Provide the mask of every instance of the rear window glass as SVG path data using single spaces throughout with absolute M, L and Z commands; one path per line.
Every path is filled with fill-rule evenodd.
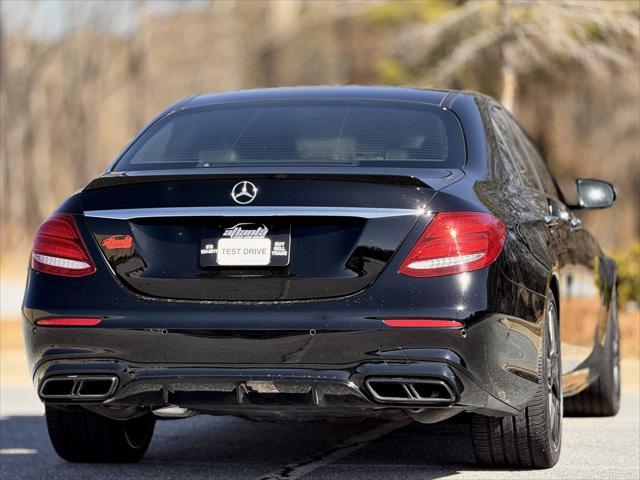
M 441 108 L 412 103 L 354 101 L 346 102 L 281 101 L 277 102 L 247 102 L 195 108 L 174 113 L 157 122 L 137 140 L 116 165 L 115 171 L 249 165 L 265 166 L 283 164 L 307 165 L 320 164 L 336 164 L 376 166 L 416 166 L 416 163 L 437 168 L 460 167 L 464 165 L 464 141 L 459 123 L 452 113 Z

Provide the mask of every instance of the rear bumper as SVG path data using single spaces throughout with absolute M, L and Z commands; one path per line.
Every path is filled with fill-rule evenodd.
M 131 407 L 152 409 L 175 405 L 200 413 L 244 415 L 280 415 L 329 416 L 387 416 L 410 410 L 414 412 L 424 409 L 449 409 L 452 414 L 468 411 L 498 415 L 514 415 L 518 410 L 488 393 L 460 370 L 443 363 L 427 362 L 402 366 L 370 363 L 361 365 L 351 370 L 325 370 L 305 368 L 288 369 L 278 368 L 242 369 L 176 366 L 168 367 L 134 367 L 118 362 L 89 362 L 78 363 L 60 362 L 43 366 L 44 371 L 38 392 L 45 403 L 59 405 L 81 405 L 102 406 L 117 410 Z M 94 378 L 116 378 L 116 387 L 100 399 L 76 395 L 43 398 L 44 388 L 49 380 Z M 443 394 L 438 397 L 419 399 L 378 399 L 367 380 L 409 383 L 422 382 L 447 386 L 440 391 L 450 393 L 449 397 Z
M 23 309 L 25 340 L 35 386 L 39 392 L 43 381 L 58 375 L 115 375 L 118 383 L 111 397 L 98 399 L 47 399 L 54 403 L 85 403 L 123 407 L 158 407 L 175 404 L 213 413 L 249 414 L 256 411 L 330 415 L 382 414 L 420 409 L 423 404 L 379 401 L 367 387 L 366 380 L 379 377 L 445 382 L 453 393 L 453 401 L 425 407 L 510 416 L 528 405 L 535 392 L 545 298 L 517 288 L 494 267 L 465 274 L 423 279 L 418 290 L 413 278 L 396 275 L 386 284 L 383 277 L 358 295 L 314 302 L 185 302 L 145 298 L 127 291 L 114 282 L 95 282 L 90 276 L 80 285 L 72 280 L 31 272 Z M 418 315 L 425 318 L 446 318 L 464 321 L 464 329 L 396 328 L 385 325 L 381 318 L 410 318 Z M 51 316 L 96 316 L 103 319 L 97 327 L 38 327 L 35 321 Z
M 33 328 L 27 323 L 26 335 L 34 363 L 34 383 L 45 403 L 99 405 L 112 409 L 149 408 L 177 405 L 197 412 L 251 416 L 258 413 L 349 416 L 372 415 L 382 416 L 419 409 L 449 409 L 455 413 L 466 411 L 496 415 L 512 415 L 524 408 L 534 394 L 537 363 L 536 324 L 500 315 L 491 315 L 464 330 L 380 329 L 335 332 L 280 332 L 273 338 L 261 338 L 255 331 L 223 336 L 219 331 L 156 331 L 152 329 L 84 328 Z M 116 386 L 101 398 L 78 395 L 77 384 L 67 396 L 47 396 L 42 387 L 51 379 L 101 378 L 116 378 Z M 383 398 L 371 389 L 371 380 L 441 385 L 432 398 Z M 194 354 L 210 361 L 210 352 L 222 349 L 230 360 L 256 358 L 272 359 L 274 350 L 280 353 L 280 362 L 244 363 L 178 362 L 173 355 L 195 359 Z M 351 362 L 331 363 L 348 358 Z
M 297 368 L 262 368 L 244 369 L 178 366 L 164 367 L 135 367 L 115 362 L 58 363 L 48 366 L 39 388 L 39 394 L 47 404 L 65 404 L 104 405 L 112 408 L 141 407 L 157 408 L 169 405 L 175 405 L 198 412 L 224 414 L 246 414 L 254 412 L 321 414 L 331 413 L 344 416 L 370 415 L 389 409 L 414 409 L 422 407 L 453 407 L 463 391 L 468 390 L 449 366 L 431 362 L 409 368 L 399 368 L 381 364 L 363 364 L 352 370 Z M 442 392 L 452 392 L 449 397 L 384 401 L 375 397 L 365 383 L 368 378 L 399 381 L 429 381 L 436 385 L 446 385 Z M 105 396 L 101 398 L 78 394 L 85 378 L 93 380 L 99 378 L 114 379 L 116 389 L 105 388 Z M 77 384 L 67 397 L 49 394 L 47 385 L 58 380 L 74 380 Z M 473 392 L 467 391 L 464 396 L 470 400 Z

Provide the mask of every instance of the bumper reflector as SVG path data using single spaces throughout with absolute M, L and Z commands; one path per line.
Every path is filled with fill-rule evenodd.
M 394 327 L 435 328 L 460 328 L 465 327 L 463 323 L 457 320 L 443 319 L 384 319 L 383 321 L 386 325 Z
M 39 326 L 73 326 L 82 327 L 95 326 L 101 323 L 102 319 L 98 318 L 50 318 L 37 320 L 35 324 Z

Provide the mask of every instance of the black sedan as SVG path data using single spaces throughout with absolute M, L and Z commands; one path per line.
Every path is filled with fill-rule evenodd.
M 481 465 L 538 468 L 554 466 L 560 454 L 563 414 L 614 416 L 618 410 L 620 378 L 615 266 L 574 214 L 578 209 L 610 207 L 616 195 L 605 181 L 577 180 L 577 205 L 566 202 L 535 146 L 506 110 L 489 97 L 467 92 L 392 88 L 328 87 L 255 90 L 188 97 L 169 107 L 141 131 L 103 174 L 66 200 L 39 228 L 34 244 L 23 308 L 25 338 L 35 386 L 45 406 L 50 436 L 58 455 L 69 461 L 135 461 L 144 456 L 157 419 L 207 414 L 290 421 L 306 418 L 369 417 L 435 422 L 469 412 L 475 453 Z

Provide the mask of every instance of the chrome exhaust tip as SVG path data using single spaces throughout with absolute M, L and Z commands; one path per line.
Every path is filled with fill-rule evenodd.
M 89 376 L 75 375 L 68 375 L 66 376 L 56 376 L 45 379 L 42 383 L 39 390 L 39 394 L 42 399 L 52 400 L 57 399 L 61 400 L 65 399 L 70 400 L 102 400 L 111 397 L 115 391 L 118 383 L 118 377 L 113 375 L 93 375 Z
M 369 392 L 374 399 L 381 403 L 435 405 L 450 405 L 455 401 L 456 395 L 451 386 L 445 381 L 438 379 L 395 378 L 375 377 L 366 380 L 365 384 Z

